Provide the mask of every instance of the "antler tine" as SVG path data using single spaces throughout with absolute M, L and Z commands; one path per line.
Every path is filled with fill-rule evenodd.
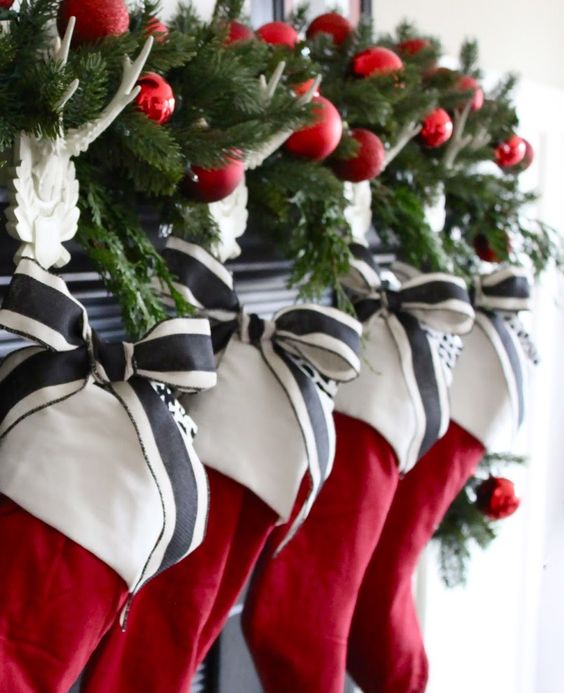
M 399 154 L 407 145 L 420 131 L 422 127 L 420 123 L 413 121 L 404 126 L 404 127 L 401 131 L 395 144 L 387 151 L 385 155 L 383 169 L 385 169 Z
M 444 154 L 443 161 L 445 168 L 449 169 L 453 167 L 457 156 L 471 141 L 472 137 L 468 135 L 464 136 L 464 131 L 472 106 L 471 100 L 469 100 L 461 111 L 456 111 L 454 117 L 454 128 L 452 136 L 448 144 Z
M 70 46 L 76 23 L 76 19 L 73 15 L 71 18 L 70 16 L 62 42 L 58 36 L 55 41 L 55 50 L 53 54 L 53 58 L 59 61 L 63 66 L 67 64 Z
M 315 93 L 318 89 L 321 83 L 322 79 L 322 75 L 317 75 L 309 89 L 297 99 L 299 105 L 305 105 L 311 101 Z
M 272 98 L 277 88 L 280 81 L 286 65 L 285 61 L 279 62 L 267 83 L 267 81 L 264 75 L 260 75 L 259 80 L 259 93 L 263 103 L 268 104 Z
M 62 111 L 67 102 L 70 100 L 77 90 L 80 83 L 79 79 L 74 79 L 70 84 L 66 92 L 59 102 L 57 106 L 57 110 Z
M 148 37 L 138 57 L 132 62 L 128 57 L 124 58 L 122 79 L 119 87 L 115 95 L 96 120 L 71 131 L 67 134 L 67 147 L 73 157 L 81 152 L 86 151 L 91 143 L 116 119 L 127 105 L 134 100 L 141 88 L 135 85 L 145 64 L 153 44 L 153 37 Z

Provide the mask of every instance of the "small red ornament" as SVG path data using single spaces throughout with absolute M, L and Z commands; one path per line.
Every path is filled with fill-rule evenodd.
M 299 41 L 299 36 L 296 30 L 290 25 L 281 21 L 276 21 L 265 24 L 255 31 L 261 40 L 268 44 L 275 45 L 284 45 L 290 48 L 294 48 Z
M 14 1 L 15 0 L 0 0 L 0 8 L 8 9 L 13 5 Z
M 155 73 L 151 72 L 141 76 L 137 83 L 142 88 L 135 100 L 140 110 L 149 118 L 159 124 L 162 125 L 169 121 L 174 112 L 175 106 L 175 99 L 173 91 L 169 83 L 161 76 Z
M 477 80 L 470 76 L 464 75 L 458 80 L 457 87 L 458 91 L 474 91 L 471 102 L 471 110 L 476 111 L 482 108 L 484 101 L 484 94 Z
M 314 111 L 315 119 L 314 124 L 297 131 L 289 137 L 284 146 L 289 152 L 297 156 L 317 161 L 323 160 L 335 150 L 339 143 L 342 133 L 342 122 L 339 112 L 329 100 L 321 96 L 314 96 L 311 103 L 315 105 Z
M 246 41 L 251 39 L 254 37 L 254 33 L 252 29 L 246 25 L 235 20 L 233 20 L 228 22 L 227 28 L 228 30 L 227 36 L 224 42 L 224 45 L 230 45 L 239 41 Z
M 513 482 L 506 478 L 490 476 L 489 478 L 480 484 L 476 491 L 477 498 L 476 505 L 485 516 L 491 519 L 496 520 L 502 519 L 511 515 L 516 511 L 520 504 L 520 499 L 516 497 L 515 490 Z
M 243 180 L 245 172 L 244 162 L 234 158 L 230 158 L 228 162 L 223 166 L 215 169 L 207 169 L 197 166 L 191 166 L 191 174 L 186 175 L 183 182 L 183 186 L 186 192 L 192 197 L 203 202 L 210 203 L 222 200 L 233 192 Z
M 340 45 L 353 33 L 354 29 L 351 23 L 343 16 L 335 12 L 331 12 L 319 16 L 312 21 L 306 32 L 306 36 L 310 39 L 321 33 L 331 36 L 335 45 Z
M 336 159 L 331 162 L 331 167 L 339 179 L 357 183 L 365 180 L 369 180 L 377 176 L 382 172 L 385 158 L 385 148 L 380 138 L 370 131 L 365 129 L 358 128 L 351 131 L 351 136 L 358 142 L 359 146 L 357 153 L 351 158 L 347 159 Z
M 527 148 L 525 141 L 517 135 L 513 134 L 506 140 L 495 147 L 495 158 L 496 162 L 500 168 L 505 169 L 515 166 L 523 161 L 526 154 Z
M 476 253 L 481 260 L 492 263 L 501 263 L 505 258 L 501 258 L 491 246 L 486 235 L 484 234 L 477 234 L 475 237 L 473 242 Z M 511 252 L 511 243 L 508 236 L 506 238 L 506 256 Z
M 355 55 L 352 60 L 352 70 L 354 74 L 363 77 L 367 77 L 375 75 L 385 75 L 402 70 L 404 66 L 403 62 L 397 54 L 387 48 L 376 46 L 365 50 Z
M 449 140 L 453 131 L 453 123 L 447 112 L 443 108 L 438 108 L 434 110 L 424 119 L 420 133 L 420 139 L 426 147 L 433 148 L 439 147 Z
M 147 24 L 146 29 L 146 34 L 149 36 L 154 36 L 156 42 L 161 43 L 165 41 L 169 33 L 168 27 L 161 21 L 156 17 L 152 17 Z
M 63 0 L 59 8 L 57 23 L 60 35 L 64 35 L 70 16 L 76 16 L 76 24 L 73 36 L 73 43 L 76 44 L 92 42 L 107 36 L 125 34 L 129 28 L 129 13 L 124 0 Z
M 295 93 L 299 95 L 302 95 L 308 92 L 315 82 L 315 78 L 311 78 L 299 84 L 292 85 L 292 88 Z M 318 87 L 314 92 L 313 96 L 319 96 L 320 92 Z
M 412 39 L 407 39 L 399 43 L 397 46 L 398 51 L 403 54 L 411 56 L 415 55 L 424 49 L 430 47 L 430 43 L 427 39 L 419 38 L 410 38 Z

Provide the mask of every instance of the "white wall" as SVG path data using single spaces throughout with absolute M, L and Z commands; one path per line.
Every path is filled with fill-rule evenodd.
M 463 37 L 474 37 L 479 40 L 484 67 L 491 70 L 516 71 L 528 79 L 557 86 L 564 87 L 564 71 L 561 50 L 564 25 L 564 2 L 560 0 L 395 0 L 373 0 L 373 12 L 378 31 L 391 31 L 404 17 L 416 22 L 422 32 L 439 36 L 449 54 L 456 54 Z

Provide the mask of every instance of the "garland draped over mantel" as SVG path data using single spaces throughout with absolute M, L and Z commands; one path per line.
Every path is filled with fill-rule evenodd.
M 516 77 L 508 75 L 475 107 L 481 76 L 476 42 L 468 41 L 461 48 L 458 70 L 440 67 L 441 43 L 404 22 L 394 35 L 377 36 L 366 19 L 338 43 L 323 33 L 299 39 L 293 47 L 263 41 L 251 33 L 247 40 L 231 40 L 232 22 L 242 22 L 242 0 L 218 0 L 211 19 L 203 22 L 191 5 L 182 3 L 166 28 L 157 21 L 159 2 L 140 0 L 131 10 L 128 32 L 73 44 L 66 62 L 47 58 L 61 3 L 57 0 L 22 0 L 17 11 L 0 9 L 0 153 L 5 172 L 14 160 L 14 143 L 22 132 L 53 139 L 99 117 L 121 79 L 123 55 L 138 55 L 150 34 L 156 38 L 144 70 L 166 78 L 177 104 L 169 122 L 156 122 L 133 102 L 75 163 L 80 188 L 78 240 L 121 305 L 126 332 L 137 338 L 168 315 L 161 299 L 163 290 L 173 298 L 178 315 L 190 314 L 193 308 L 175 287 L 175 278 L 142 226 L 143 212 L 149 208 L 160 221 L 162 235 L 171 234 L 211 249 L 219 234 L 210 206 L 193 191 L 196 170 L 216 169 L 260 151 L 279 133 L 316 125 L 315 108 L 295 95 L 316 76 L 321 76 L 320 94 L 335 105 L 343 122 L 343 134 L 336 150 L 325 159 L 304 158 L 282 148 L 246 176 L 252 225 L 275 240 L 292 263 L 291 283 L 298 286 L 302 297 L 314 300 L 330 288 L 344 307 L 348 305 L 339 281 L 350 268 L 352 234 L 346 218 L 348 183 L 342 180 L 341 164 L 360 154 L 355 130 L 368 129 L 384 144 L 380 173 L 370 181 L 373 223 L 379 244 L 421 270 L 451 272 L 469 280 L 487 262 L 524 265 L 539 274 L 548 264 L 562 262 L 557 236 L 545 223 L 527 218 L 527 209 L 536 194 L 520 190 L 519 174 L 531 160 L 508 166 L 499 158 L 519 124 L 511 99 Z M 456 501 L 437 534 L 442 543 L 442 561 L 447 583 L 461 581 L 469 538 L 483 545 L 493 536 L 492 526 L 475 504 L 476 479 L 472 480 Z M 403 63 L 401 72 L 387 70 L 364 74 L 355 67 L 358 55 L 376 45 L 397 52 Z M 430 145 L 420 128 L 430 113 L 440 108 L 450 115 L 454 133 L 440 146 Z M 432 229 L 425 211 L 444 198 L 445 220 L 441 230 Z M 287 21 L 304 37 L 308 9 L 302 6 Z M 61 113 L 60 103 L 78 77 L 80 86 Z

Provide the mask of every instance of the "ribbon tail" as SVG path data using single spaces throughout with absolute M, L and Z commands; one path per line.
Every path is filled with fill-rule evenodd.
M 307 497 L 277 550 L 278 553 L 293 537 L 307 516 L 324 482 L 331 472 L 335 451 L 335 436 L 332 418 L 332 402 L 328 396 L 321 392 L 310 377 L 280 348 L 267 341 L 262 341 L 261 346 L 262 356 L 286 393 L 303 436 L 308 465 L 307 469 L 311 482 L 311 487 Z
M 162 526 L 148 553 L 145 564 L 132 591 L 136 592 L 149 579 L 177 562 L 197 548 L 203 540 L 208 513 L 209 493 L 204 469 L 192 446 L 190 434 L 172 417 L 172 406 L 180 406 L 176 399 L 170 395 L 170 402 L 160 395 L 155 386 L 141 377 L 135 377 L 126 382 L 113 383 L 111 390 L 125 409 L 136 432 L 141 452 L 158 493 Z

